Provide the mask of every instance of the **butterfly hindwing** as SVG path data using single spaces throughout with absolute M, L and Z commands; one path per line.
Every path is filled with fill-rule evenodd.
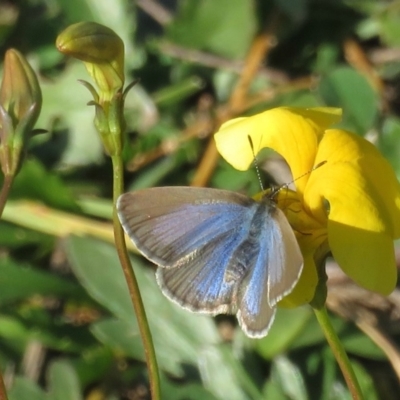
M 273 216 L 274 226 L 269 230 L 269 239 L 268 246 L 269 250 L 268 269 L 268 293 L 269 303 L 272 307 L 285 296 L 290 293 L 298 281 L 303 268 L 303 257 L 296 238 L 292 229 L 285 215 L 280 209 L 276 208 Z
M 286 229 L 289 225 L 281 210 L 267 199 L 260 203 L 257 214 L 253 222 L 252 231 L 257 240 L 252 240 L 246 245 L 250 250 L 253 245 L 253 254 L 250 263 L 249 272 L 239 290 L 238 303 L 238 319 L 241 326 L 249 337 L 262 337 L 266 335 L 274 319 L 277 302 L 290 292 L 298 280 L 302 269 L 303 261 L 293 231 Z

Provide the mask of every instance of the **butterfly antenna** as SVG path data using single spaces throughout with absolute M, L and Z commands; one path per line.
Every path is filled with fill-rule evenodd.
M 275 195 L 284 188 L 288 188 L 289 186 L 290 185 L 303 177 L 309 174 L 313 171 L 317 169 L 327 163 L 326 159 L 325 161 L 322 161 L 317 164 L 312 168 L 306 172 L 297 177 L 291 181 L 282 185 L 275 190 L 273 192 L 271 195 L 273 197 Z
M 255 153 L 253 142 L 250 136 L 249 134 L 248 137 L 253 156 L 253 161 L 257 176 L 258 180 L 260 185 L 261 191 L 264 191 L 264 187 L 263 184 L 259 167 L 259 163 L 257 157 Z

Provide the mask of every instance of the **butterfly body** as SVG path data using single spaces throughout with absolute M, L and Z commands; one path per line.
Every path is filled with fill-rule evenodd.
M 157 282 L 166 296 L 188 310 L 215 315 L 221 313 L 237 314 L 240 325 L 248 336 L 259 337 L 266 335 L 274 317 L 276 303 L 292 290 L 298 279 L 302 269 L 303 259 L 294 234 L 284 214 L 269 197 L 265 197 L 259 202 L 240 194 L 219 189 L 179 187 L 161 187 L 126 193 L 119 198 L 117 206 L 120 219 L 126 232 L 141 253 L 159 267 L 156 273 Z

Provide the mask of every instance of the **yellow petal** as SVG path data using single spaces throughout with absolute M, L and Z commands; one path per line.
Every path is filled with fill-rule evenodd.
M 329 219 L 342 224 L 366 230 L 377 232 L 385 232 L 394 239 L 400 237 L 400 185 L 393 170 L 389 164 L 372 144 L 357 135 L 341 130 L 328 130 L 321 141 L 316 159 L 316 163 L 325 160 L 326 164 L 315 170 L 310 175 L 304 195 L 305 204 L 315 213 L 322 212 L 324 199 L 328 200 L 330 208 Z
M 387 295 L 391 293 L 396 286 L 397 276 L 393 239 L 388 234 L 369 231 L 346 225 L 333 221 L 329 221 L 328 226 L 328 233 L 329 241 L 333 256 L 345 273 L 358 284 L 369 290 L 377 292 L 383 295 Z
M 319 141 L 325 129 L 340 120 L 341 110 L 329 108 L 299 109 L 301 108 L 275 108 L 250 117 L 234 119 L 222 125 L 219 131 L 215 134 L 215 138 L 218 151 L 231 165 L 240 170 L 247 170 L 254 159 L 248 137 L 251 137 L 256 155 L 263 148 L 267 147 L 273 149 L 285 158 L 291 169 L 293 176 L 297 177 L 308 171 L 313 167 Z M 301 191 L 307 180 L 306 176 L 305 179 L 296 182 L 297 189 Z
M 279 306 L 288 308 L 300 306 L 300 305 L 309 303 L 313 299 L 315 292 L 316 287 L 318 283 L 318 278 L 316 268 L 313 257 L 315 249 L 310 249 L 306 250 L 302 247 L 302 251 L 304 259 L 304 265 L 302 273 L 298 282 L 290 294 L 283 298 L 278 304 Z

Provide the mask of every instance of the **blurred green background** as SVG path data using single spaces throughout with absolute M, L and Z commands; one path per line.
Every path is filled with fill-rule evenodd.
M 344 113 L 342 126 L 374 142 L 400 176 L 400 1 L 356 0 L 34 0 L 0 1 L 0 59 L 11 46 L 24 53 L 38 74 L 43 92 L 43 109 L 36 127 L 49 131 L 33 138 L 0 225 L 0 362 L 11 400 L 144 399 L 150 398 L 141 340 L 112 240 L 111 215 L 112 170 L 93 125 L 94 108 L 86 105 L 92 97 L 78 79 L 90 80 L 81 62 L 61 56 L 54 46 L 57 35 L 70 24 L 81 21 L 95 21 L 113 29 L 125 42 L 127 83 L 139 79 L 126 101 L 127 132 L 125 153 L 127 189 L 156 186 L 198 184 L 255 194 L 260 190 L 255 171 L 239 172 L 212 154 L 212 134 L 226 118 L 252 114 L 275 106 L 342 106 Z M 155 283 L 153 266 L 131 253 L 153 333 L 161 371 L 163 399 L 227 399 L 320 400 L 351 399 L 342 376 L 309 307 L 292 310 L 280 310 L 270 334 L 262 340 L 250 340 L 237 328 L 235 319 L 228 316 L 211 318 L 183 311 L 163 297 Z M 347 281 L 332 267 L 329 302 L 334 324 L 350 356 L 367 400 L 400 398 L 400 356 L 398 351 L 400 302 L 397 290 L 388 298 L 375 297 Z M 260 161 L 265 182 L 288 179 L 275 155 L 267 153 Z M 247 92 L 241 94 L 237 83 L 246 82 Z

